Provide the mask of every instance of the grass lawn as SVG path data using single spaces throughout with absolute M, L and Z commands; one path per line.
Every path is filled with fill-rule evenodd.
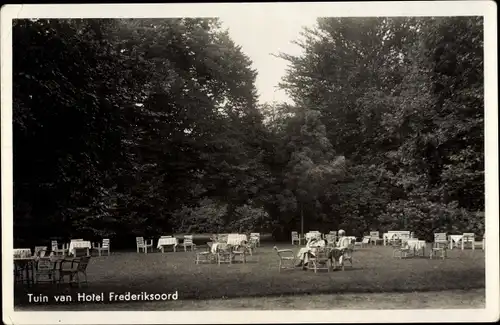
M 328 273 L 308 271 L 297 269 L 278 272 L 277 265 L 278 260 L 271 243 L 264 243 L 254 256 L 249 256 L 247 264 L 218 265 L 212 264 L 194 265 L 194 252 L 178 252 L 138 254 L 134 252 L 117 252 L 108 257 L 93 257 L 87 271 L 89 283 L 81 288 L 40 284 L 32 288 L 16 285 L 14 297 L 16 310 L 166 310 L 283 309 L 359 309 L 410 308 L 485 308 L 485 256 L 482 250 L 451 250 L 447 260 L 423 258 L 393 259 L 391 248 L 382 246 L 357 248 L 353 256 L 354 266 Z M 77 293 L 104 293 L 106 297 L 110 291 L 118 293 L 167 293 L 178 292 L 178 301 L 128 302 L 97 302 L 84 304 L 76 302 L 63 304 L 54 302 L 52 295 L 69 294 L 76 300 Z M 29 304 L 27 293 L 49 295 L 49 304 Z M 290 248 L 291 245 L 280 244 L 279 248 Z

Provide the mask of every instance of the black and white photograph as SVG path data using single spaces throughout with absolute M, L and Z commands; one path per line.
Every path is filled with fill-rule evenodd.
M 435 1 L 427 2 L 239 3 L 63 5 L 5 5 L 1 10 L 2 122 L 2 217 L 3 319 L 6 324 L 74 324 L 319 322 L 495 321 L 499 319 L 498 98 L 497 77 L 496 3 L 489 1 Z

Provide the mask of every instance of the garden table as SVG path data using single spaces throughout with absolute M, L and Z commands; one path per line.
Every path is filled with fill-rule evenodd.
M 313 232 L 309 232 L 305 234 L 305 237 L 306 241 L 310 239 L 315 238 L 321 239 L 322 238 L 322 234 L 320 232 L 314 231 Z
M 227 240 L 227 244 L 237 246 L 241 245 L 243 242 L 247 242 L 248 240 L 247 235 L 243 234 L 229 234 Z
M 69 245 L 69 247 L 68 251 L 70 255 L 75 255 L 75 249 L 78 248 L 86 248 L 87 250 L 87 255 L 90 255 L 89 252 L 91 248 L 91 242 L 89 241 L 72 240 Z
M 450 245 L 450 249 L 453 249 L 454 245 L 458 247 L 458 243 L 462 240 L 463 236 L 464 235 L 449 235 Z
M 161 250 L 163 254 L 165 246 L 171 246 L 173 247 L 173 251 L 176 252 L 176 248 L 178 244 L 178 239 L 174 237 L 163 237 L 158 240 L 158 243 L 157 248 Z
M 388 244 L 393 238 L 395 235 L 399 239 L 406 242 L 407 239 L 409 239 L 411 234 L 410 231 L 388 231 L 388 232 L 383 234 L 383 238 L 384 246 Z

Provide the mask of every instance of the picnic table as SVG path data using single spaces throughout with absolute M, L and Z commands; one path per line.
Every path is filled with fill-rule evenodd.
M 173 251 L 176 252 L 176 248 L 178 244 L 178 239 L 174 237 L 163 237 L 158 240 L 157 249 L 159 249 L 164 253 L 166 245 L 167 246 L 171 246 L 173 247 Z

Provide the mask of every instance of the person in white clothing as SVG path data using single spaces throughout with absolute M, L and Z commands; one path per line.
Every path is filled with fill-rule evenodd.
M 297 255 L 297 256 L 300 260 L 298 264 L 296 266 L 298 267 L 303 266 L 307 266 L 309 258 L 310 255 L 314 256 L 316 251 L 317 251 L 318 247 L 324 247 L 326 246 L 326 242 L 322 239 L 317 237 L 312 237 L 314 238 L 309 239 L 307 243 L 306 242 L 306 247 L 300 249 Z

